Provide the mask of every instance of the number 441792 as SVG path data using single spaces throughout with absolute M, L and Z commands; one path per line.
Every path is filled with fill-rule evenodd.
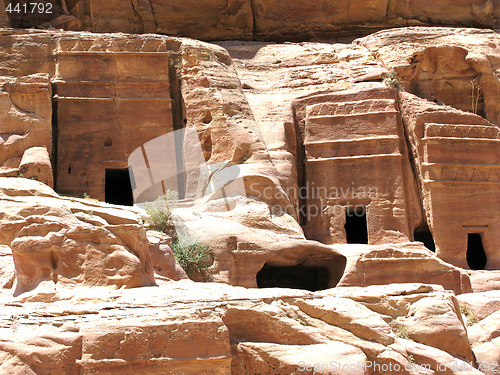
M 30 3 L 18 4 L 20 3 L 15 4 L 9 3 L 6 9 L 6 13 L 40 14 L 52 14 L 53 3 L 34 3 Z

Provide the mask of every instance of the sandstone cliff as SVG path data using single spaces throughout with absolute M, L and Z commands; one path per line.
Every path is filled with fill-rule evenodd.
M 133 1 L 121 4 L 84 1 L 59 3 L 58 17 L 45 24 L 81 31 L 0 29 L 0 294 L 3 300 L 0 318 L 0 370 L 5 373 L 130 374 L 140 371 L 150 374 L 315 374 L 495 374 L 498 355 L 500 264 L 500 192 L 499 37 L 495 30 L 483 29 L 415 26 L 383 30 L 355 39 L 357 27 L 378 29 L 386 26 L 436 24 L 494 27 L 499 13 L 497 1 L 352 1 L 316 4 L 248 1 L 210 2 Z M 144 203 L 168 192 L 174 189 L 178 196 L 171 208 L 175 229 L 212 248 L 214 260 L 207 273 L 196 276 L 207 284 L 192 283 L 173 257 L 172 237 L 148 230 L 148 213 L 131 203 Z M 241 39 L 212 44 L 176 36 L 189 36 L 208 40 Z M 299 37 L 312 42 L 264 42 Z M 332 368 L 339 365 L 361 364 L 359 368 Z M 21 21 L 3 18 L 7 27 Z M 338 41 L 320 42 L 327 36 Z
M 332 32 L 347 35 L 366 29 L 377 29 L 398 26 L 421 25 L 453 25 L 483 27 L 498 27 L 500 16 L 500 2 L 496 0 L 445 0 L 441 1 L 421 0 L 349 0 L 317 2 L 288 1 L 280 0 L 204 0 L 200 1 L 192 0 L 180 2 L 169 0 L 137 0 L 125 1 L 79 0 L 75 1 L 58 0 L 49 2 L 54 4 L 52 14 L 41 17 L 22 17 L 18 14 L 5 12 L 6 3 L 0 5 L 0 26 L 8 26 L 15 27 L 52 26 L 64 28 L 68 30 L 85 30 L 97 32 L 156 33 L 177 36 L 190 37 L 205 40 L 273 40 L 291 38 L 303 40 L 310 38 L 328 38 Z

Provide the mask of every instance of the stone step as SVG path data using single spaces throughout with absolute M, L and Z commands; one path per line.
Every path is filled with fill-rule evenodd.
M 306 160 L 306 164 L 337 162 L 349 162 L 351 163 L 356 160 L 360 161 L 367 160 L 373 160 L 387 158 L 402 158 L 402 154 L 374 154 L 370 155 L 366 155 L 348 156 L 324 158 Z
M 500 139 L 470 138 L 433 137 L 423 139 L 424 145 L 425 162 L 432 163 L 467 164 L 496 165 L 500 163 Z
M 426 180 L 441 181 L 472 182 L 489 182 L 496 183 L 500 182 L 500 164 L 496 165 L 485 165 L 463 164 L 437 163 L 424 163 L 423 166 L 424 177 Z
M 368 99 L 364 100 L 343 102 L 328 102 L 311 105 L 307 107 L 306 112 L 308 117 L 317 117 L 326 116 L 330 117 L 335 116 L 345 116 L 372 113 L 378 113 L 388 111 L 397 111 L 395 100 L 391 99 Z
M 387 136 L 399 134 L 397 118 L 399 112 L 395 111 L 380 111 L 382 112 L 336 116 L 324 116 L 310 117 L 306 118 L 305 135 L 305 142 L 309 143 L 326 139 L 352 139 L 370 136 Z
M 146 98 L 157 97 L 170 98 L 170 87 L 168 81 L 150 82 L 110 81 L 55 81 L 57 95 L 60 97 L 109 97 L 126 98 L 137 97 Z
M 425 138 L 442 137 L 465 138 L 477 138 L 496 139 L 500 138 L 500 128 L 493 126 L 476 125 L 454 124 L 444 124 L 428 123 L 425 128 Z
M 339 157 L 368 155 L 385 154 L 395 154 L 400 153 L 399 144 L 399 137 L 395 135 L 393 136 L 378 136 L 346 140 L 325 141 L 305 143 L 307 159 L 313 159 Z

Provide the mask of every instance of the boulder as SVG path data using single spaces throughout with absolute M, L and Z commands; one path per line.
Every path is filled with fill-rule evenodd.
M 496 290 L 480 293 L 468 293 L 457 296 L 457 298 L 462 305 L 466 306 L 467 310 L 473 315 L 476 320 L 481 320 L 500 310 L 500 291 Z
M 49 154 L 47 149 L 44 147 L 32 147 L 25 151 L 21 160 L 18 173 L 26 178 L 34 179 L 43 183 L 52 188 L 54 187 L 53 182 L 53 172 Z
M 346 344 L 333 341 L 327 344 L 307 345 L 282 345 L 263 343 L 241 342 L 234 346 L 232 350 L 235 356 L 232 365 L 232 373 L 259 374 L 278 374 L 283 375 L 294 374 L 355 375 L 368 374 L 367 359 L 361 350 Z
M 403 339 L 401 341 L 404 346 L 407 353 L 413 357 L 413 362 L 412 367 L 416 373 L 421 374 L 432 373 L 436 374 L 465 375 L 480 375 L 484 373 L 474 368 L 470 363 L 454 357 L 444 351 L 412 341 Z
M 35 289 L 40 283 L 49 281 L 59 285 L 76 285 L 81 284 L 90 286 L 105 285 L 117 287 L 135 287 L 155 284 L 145 229 L 142 225 L 142 220 L 136 212 L 90 200 L 79 200 L 60 196 L 43 183 L 27 179 L 0 178 L 0 204 L 2 208 L 0 218 L 2 231 L 0 242 L 12 249 L 17 274 L 16 295 Z
M 480 370 L 487 375 L 498 373 L 498 365 L 500 362 L 500 311 L 498 310 L 476 323 L 472 326 L 468 328 L 468 336 Z
M 435 296 L 421 299 L 412 304 L 406 317 L 401 320 L 403 325 L 406 329 L 409 338 L 417 342 L 440 349 L 450 354 L 467 362 L 473 361 L 473 354 L 468 339 L 467 332 L 460 314 L 458 303 L 454 297 L 448 296 Z
M 169 280 L 177 281 L 183 279 L 187 279 L 188 277 L 186 273 L 175 259 L 171 246 L 171 238 L 161 232 L 149 231 L 147 233 L 147 239 L 149 243 L 149 252 L 151 257 L 151 261 L 154 268 L 155 274 L 156 274 Z M 159 279 L 157 275 L 155 279 Z

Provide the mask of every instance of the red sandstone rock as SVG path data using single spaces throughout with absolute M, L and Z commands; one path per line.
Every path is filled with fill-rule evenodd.
M 50 152 L 52 148 L 52 128 L 51 124 L 52 110 L 51 87 L 47 74 L 36 74 L 28 76 L 14 78 L 10 77 L 0 77 L 0 85 L 1 89 L 0 102 L 2 123 L 0 130 L 0 176 L 16 176 L 22 158 L 25 151 L 33 147 L 43 147 Z M 50 162 L 47 157 L 42 157 L 39 162 L 45 164 L 42 178 L 45 183 L 50 183 L 49 176 Z
M 311 37 L 327 35 L 333 31 L 342 32 L 348 28 L 357 28 L 405 26 L 409 24 L 452 25 L 495 27 L 500 17 L 500 7 L 497 1 L 475 0 L 445 0 L 437 2 L 429 0 L 353 0 L 331 1 L 319 3 L 307 3 L 297 0 L 290 1 L 276 0 L 269 1 L 257 0 L 232 0 L 225 2 L 219 0 L 185 1 L 180 3 L 169 0 L 136 0 L 129 2 L 80 0 L 74 3 L 64 0 L 62 5 L 55 3 L 53 16 L 47 20 L 46 25 L 73 30 L 86 30 L 95 32 L 161 33 L 207 40 L 236 39 L 245 40 L 254 39 L 278 39 L 290 37 L 306 39 Z M 0 26 L 23 27 L 41 26 L 35 17 L 32 21 L 15 14 L 6 15 L 4 4 L 0 4 Z
M 53 174 L 50 156 L 47 149 L 44 147 L 34 147 L 25 151 L 20 163 L 18 172 L 26 178 L 36 179 L 36 180 L 44 183 L 53 189 Z
M 12 247 L 16 269 L 16 295 L 36 288 L 41 282 L 50 281 L 56 284 L 99 286 L 106 285 L 118 287 L 135 287 L 154 284 L 153 272 L 146 237 L 146 231 L 140 224 L 140 217 L 134 212 L 88 200 L 78 200 L 60 197 L 47 186 L 35 181 L 24 179 L 2 178 L 0 182 L 1 228 L 0 243 Z
M 413 309 L 431 298 L 433 308 L 446 310 L 451 294 L 430 286 L 402 284 L 396 286 L 332 289 L 318 294 L 295 290 L 251 290 L 220 284 L 199 284 L 185 280 L 168 286 L 122 290 L 80 288 L 70 291 L 59 289 L 51 303 L 30 302 L 18 303 L 11 299 L 9 305 L 2 305 L 0 316 L 0 371 L 7 373 L 23 372 L 30 368 L 36 373 L 66 373 L 78 368 L 81 373 L 104 372 L 114 374 L 141 371 L 156 374 L 175 372 L 190 374 L 202 373 L 231 374 L 299 373 L 299 366 L 321 364 L 362 363 L 359 374 L 373 373 L 367 366 L 388 366 L 382 372 L 388 374 L 427 374 L 426 370 L 406 370 L 413 365 L 429 365 L 439 374 L 439 364 L 450 374 L 481 374 L 461 360 L 442 350 L 412 341 L 399 338 L 389 332 L 384 320 L 393 325 Z M 481 336 L 496 337 L 498 321 L 493 315 L 481 327 Z M 427 316 L 415 313 L 413 325 L 419 327 L 426 325 L 431 330 Z M 435 326 L 435 334 L 440 333 L 440 341 L 453 340 L 446 327 Z M 323 366 L 317 370 L 328 374 L 347 373 L 336 368 Z M 10 317 L 25 314 L 15 324 Z M 332 301 L 340 302 L 332 313 Z M 462 370 L 453 367 L 454 363 L 465 366 Z M 376 311 L 385 306 L 391 311 Z M 347 306 L 340 304 L 341 300 L 347 300 Z M 352 307 L 359 313 L 353 316 Z
M 460 310 L 456 299 L 450 296 L 444 297 L 434 297 L 424 298 L 412 304 L 407 316 L 403 321 L 403 325 L 407 327 L 408 337 L 417 342 L 440 349 L 450 354 L 467 362 L 473 361 L 473 355 L 467 335 L 464 323 L 461 319 Z
M 12 251 L 9 247 L 4 245 L 0 245 L 0 289 L 11 289 L 14 283 L 15 279 L 15 270 L 13 258 Z
M 306 373 L 337 375 L 353 375 L 366 374 L 367 358 L 361 350 L 352 346 L 333 341 L 329 343 L 305 346 L 295 345 L 283 345 L 264 343 L 247 343 L 243 342 L 234 347 L 235 357 L 232 364 L 232 373 L 259 374 L 295 374 Z
M 500 311 L 496 311 L 496 312 L 481 320 L 468 329 L 469 340 L 472 346 L 472 349 L 480 366 L 480 370 L 487 375 L 498 373 L 496 363 L 500 363 Z
M 171 238 L 159 232 L 149 231 L 147 233 L 147 237 L 149 244 L 149 251 L 151 258 L 151 262 L 154 268 L 156 274 L 157 274 L 168 279 L 177 281 L 183 279 L 187 279 L 188 277 L 186 273 L 175 259 L 171 246 Z
M 477 357 L 492 360 L 497 343 L 498 316 L 493 313 L 496 297 L 469 295 L 463 301 L 485 321 L 466 330 L 451 290 L 458 294 L 473 291 L 468 274 L 457 266 L 466 266 L 466 234 L 472 231 L 484 233 L 488 268 L 497 268 L 497 154 L 498 128 L 495 115 L 497 36 L 488 31 L 449 29 L 409 28 L 378 33 L 348 45 L 309 43 L 276 45 L 230 42 L 218 46 L 167 37 L 26 31 L 1 31 L 0 73 L 5 76 L 2 119 L 8 128 L 31 132 L 43 128 L 27 146 L 8 136 L 0 152 L 13 153 L 2 162 L 5 175 L 16 175 L 24 152 L 51 139 L 50 114 L 55 109 L 58 134 L 57 190 L 105 198 L 105 169 L 127 168 L 127 156 L 145 144 L 184 124 L 201 144 L 202 168 L 218 163 L 237 166 L 246 195 L 231 185 L 229 196 L 216 193 L 196 199 L 211 186 L 198 170 L 187 171 L 188 198 L 172 210 L 195 240 L 211 246 L 216 258 L 206 278 L 221 284 L 200 285 L 184 280 L 159 287 L 115 292 L 95 286 L 138 287 L 154 284 L 154 269 L 170 279 L 183 278 L 163 240 L 148 239 L 141 210 L 59 196 L 48 186 L 26 179 L 0 179 L 0 244 L 7 246 L 2 257 L 2 296 L 12 303 L 1 307 L 0 371 L 5 372 L 55 372 L 59 367 L 84 373 L 132 371 L 198 373 L 238 373 L 246 366 L 256 373 L 297 371 L 300 359 L 324 361 L 332 348 L 358 360 L 405 367 L 411 362 L 439 364 Z M 455 91 L 443 88 L 463 71 L 479 73 L 484 90 L 484 118 L 427 100 L 433 89 L 448 104 L 467 111 L 463 98 L 467 82 L 459 78 Z M 293 192 L 310 181 L 322 186 L 374 185 L 381 195 L 363 200 L 358 194 L 346 201 L 302 198 Z M 346 214 L 350 206 L 367 206 L 367 244 L 347 244 Z M 139 1 L 121 8 L 119 18 L 98 20 L 112 29 L 123 18 L 138 18 L 128 25 L 136 32 L 136 21 L 152 24 L 151 9 L 171 5 Z M 410 241 L 428 224 L 438 247 L 437 255 Z M 427 98 L 397 92 L 380 82 L 393 68 L 400 72 L 402 86 Z M 321 205 L 321 213 L 339 205 L 341 215 L 311 219 L 300 213 L 300 207 Z M 222 285 L 326 289 L 318 293 L 286 289 L 249 290 Z M 187 147 L 192 139 L 183 138 L 183 156 L 191 166 L 198 162 Z M 398 338 L 398 324 L 408 324 L 408 335 L 424 345 Z M 320 284 L 304 283 L 303 269 L 313 269 Z M 473 11 L 480 20 L 488 19 L 488 8 L 476 3 Z M 301 28 L 320 17 L 312 4 Z M 463 1 L 446 6 L 465 13 Z M 428 3 L 438 20 L 441 5 Z M 394 283 L 423 281 L 437 285 L 411 285 Z M 263 25 L 270 33 L 281 18 Z M 109 2 L 100 13 L 106 17 L 114 4 Z M 90 16 L 85 27 L 99 27 Z M 476 37 L 487 47 L 471 46 Z M 244 6 L 237 18 L 248 19 Z M 17 275 L 13 277 L 11 248 Z M 391 12 L 408 11 L 392 5 Z M 24 328 L 37 324 L 40 332 Z M 284 11 L 294 13 L 295 2 Z M 226 23 L 216 30 L 223 36 Z M 464 373 L 478 373 L 468 366 Z M 56 88 L 52 99 L 49 84 Z M 21 313 L 27 320 L 15 321 Z M 413 373 L 409 370 L 383 373 Z

